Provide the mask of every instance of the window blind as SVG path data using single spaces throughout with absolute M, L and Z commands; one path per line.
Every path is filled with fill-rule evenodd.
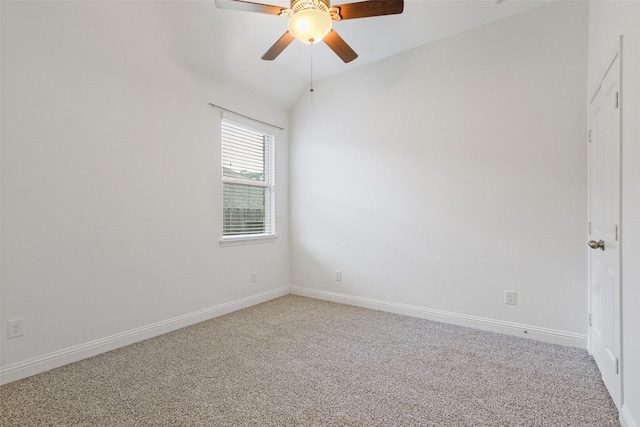
M 274 140 L 273 136 L 224 119 L 222 125 L 222 164 L 223 186 L 223 237 L 250 235 L 275 235 L 275 179 Z

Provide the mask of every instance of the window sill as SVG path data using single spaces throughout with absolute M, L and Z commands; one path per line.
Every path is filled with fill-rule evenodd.
M 228 246 L 245 245 L 249 244 L 270 243 L 277 241 L 277 235 L 256 235 L 252 236 L 225 237 L 218 242 L 223 247 Z

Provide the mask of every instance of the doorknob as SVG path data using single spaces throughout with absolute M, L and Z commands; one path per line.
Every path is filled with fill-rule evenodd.
M 593 249 L 597 249 L 599 248 L 604 251 L 605 247 L 605 244 L 603 240 L 595 241 L 596 240 L 592 240 L 588 242 L 588 245 Z

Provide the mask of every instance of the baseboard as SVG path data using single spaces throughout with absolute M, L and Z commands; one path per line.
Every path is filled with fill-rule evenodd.
M 623 404 L 622 407 L 619 412 L 620 422 L 621 426 L 624 427 L 639 427 L 638 425 L 633 419 L 627 407 Z
M 304 296 L 432 320 L 485 330 L 530 338 L 546 342 L 581 348 L 586 348 L 587 337 L 583 335 L 526 325 L 500 321 L 404 304 L 295 286 L 276 289 L 225 303 L 125 332 L 64 349 L 35 358 L 9 365 L 0 369 L 0 385 L 11 382 L 131 344 L 207 320 L 289 294 Z M 626 420 L 623 427 L 638 427 L 623 406 L 620 418 Z
M 289 287 L 286 286 L 214 306 L 191 313 L 89 342 L 71 347 L 35 358 L 9 365 L 0 369 L 0 385 L 11 382 L 112 350 L 188 326 L 289 294 Z
M 540 341 L 585 349 L 587 348 L 587 336 L 580 334 L 497 320 L 432 309 L 416 306 L 332 292 L 296 286 L 290 286 L 290 294 L 304 296 L 383 311 L 468 327 L 534 339 Z

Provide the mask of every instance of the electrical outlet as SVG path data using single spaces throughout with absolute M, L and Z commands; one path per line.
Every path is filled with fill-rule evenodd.
M 256 272 L 252 272 L 251 275 L 251 282 L 253 283 L 257 282 L 257 274 Z
M 342 281 L 342 276 L 341 271 L 336 271 L 335 274 L 335 281 Z
M 23 336 L 24 331 L 23 327 L 23 323 L 24 319 L 22 318 L 20 319 L 16 319 L 7 321 L 7 335 L 9 339 L 18 337 Z
M 512 305 L 516 305 L 516 293 L 515 291 L 511 291 L 505 290 L 504 293 L 504 303 L 507 304 Z

